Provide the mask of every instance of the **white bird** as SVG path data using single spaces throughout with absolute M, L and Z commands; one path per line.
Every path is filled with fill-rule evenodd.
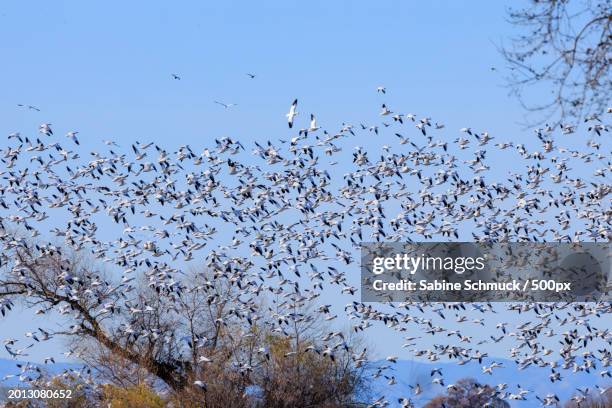
M 299 133 L 300 133 L 301 136 L 302 134 L 306 136 L 309 132 L 313 132 L 319 129 L 318 125 L 317 127 L 316 119 L 314 115 L 315 114 L 311 114 L 311 119 L 309 127 L 306 129 L 301 129 Z
M 76 136 L 79 132 L 77 131 L 69 131 L 66 135 L 66 137 L 71 139 L 72 141 L 78 145 L 80 144 Z
M 198 362 L 203 363 L 211 363 L 213 360 L 205 356 L 201 356 L 198 358 Z
M 416 396 L 420 395 L 423 391 L 423 390 L 419 383 L 418 382 L 415 386 L 409 385 L 409 387 L 413 389 L 414 395 Z
M 382 104 L 380 115 L 382 116 L 386 116 L 394 112 L 390 111 L 386 105 L 387 104 Z
M 220 102 L 215 100 L 214 103 L 218 104 L 222 106 L 227 109 L 228 108 L 235 106 L 237 106 L 237 104 L 233 103 L 225 104 L 227 103 Z
M 49 123 L 44 123 L 39 126 L 39 132 L 49 136 L 53 135 L 53 132 L 51 128 L 51 124 Z
M 206 383 L 200 380 L 195 380 L 193 384 L 202 390 L 206 392 L 207 391 L 207 387 Z
M 288 124 L 289 128 L 293 127 L 294 118 L 298 115 L 297 109 L 298 99 L 296 98 L 292 103 L 289 111 L 286 115 L 286 116 L 288 120 Z

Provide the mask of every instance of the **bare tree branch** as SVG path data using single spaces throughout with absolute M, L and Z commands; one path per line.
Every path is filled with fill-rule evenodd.
M 565 121 L 575 123 L 587 117 L 605 112 L 612 97 L 612 81 L 610 75 L 610 68 L 612 61 L 612 2 L 608 0 L 530 0 L 528 7 L 509 11 L 509 22 L 527 31 L 514 38 L 509 46 L 502 47 L 501 52 L 510 66 L 511 73 L 507 79 L 512 94 L 518 97 L 523 107 L 534 117 L 525 124 L 532 126 L 549 121 L 559 125 Z M 553 91 L 549 97 L 541 97 L 548 90 Z

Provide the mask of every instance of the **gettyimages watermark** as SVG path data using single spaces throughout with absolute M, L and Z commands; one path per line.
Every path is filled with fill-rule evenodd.
M 496 302 L 534 301 L 547 302 L 606 301 L 611 300 L 611 247 L 609 243 L 462 243 L 365 243 L 361 249 L 361 297 L 364 302 L 432 301 L 447 302 L 469 301 L 474 302 L 485 301 Z

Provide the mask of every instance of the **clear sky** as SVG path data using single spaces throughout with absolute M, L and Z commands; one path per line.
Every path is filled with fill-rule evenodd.
M 503 81 L 504 63 L 496 48 L 513 30 L 505 19 L 508 2 L 488 1 L 453 2 L 449 1 L 233 1 L 211 2 L 194 1 L 50 1 L 8 0 L 0 3 L 0 91 L 0 136 L 16 131 L 35 136 L 38 124 L 50 121 L 58 135 L 76 129 L 86 150 L 95 148 L 106 138 L 127 146 L 135 140 L 156 142 L 170 149 L 189 143 L 197 152 L 213 144 L 215 138 L 230 136 L 250 145 L 250 141 L 290 137 L 284 115 L 293 98 L 300 98 L 300 112 L 317 114 L 320 125 L 336 130 L 344 121 L 356 124 L 377 115 L 382 98 L 375 90 L 380 84 L 388 87 L 384 99 L 389 105 L 443 122 L 450 129 L 473 125 L 505 140 L 518 140 L 523 112 L 517 101 L 509 97 Z M 0 332 L 28 331 L 33 325 L 21 314 L 0 322 Z M 31 354 L 36 359 L 52 354 L 38 346 Z M 41 112 L 16 107 L 18 103 L 37 106 Z M 216 104 L 215 100 L 238 105 L 227 110 Z M 181 81 L 171 78 L 172 72 L 181 76 Z M 256 79 L 249 79 L 245 73 L 255 73 Z

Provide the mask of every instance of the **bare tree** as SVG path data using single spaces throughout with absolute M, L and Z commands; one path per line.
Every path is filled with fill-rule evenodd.
M 98 378 L 125 389 L 138 389 L 143 383 L 154 389 L 165 384 L 170 391 L 171 398 L 181 406 L 233 407 L 248 406 L 285 407 L 305 401 L 314 406 L 345 406 L 355 398 L 363 386 L 364 369 L 355 367 L 354 343 L 352 337 L 336 332 L 331 338 L 336 341 L 330 346 L 317 340 L 325 334 L 316 313 L 305 313 L 304 300 L 285 300 L 282 308 L 289 306 L 292 313 L 281 313 L 245 297 L 242 282 L 248 268 L 248 260 L 235 258 L 222 264 L 212 255 L 205 270 L 188 273 L 183 281 L 174 281 L 167 286 L 148 285 L 145 277 L 133 277 L 138 284 L 128 287 L 125 279 L 115 282 L 85 257 L 54 246 L 41 246 L 15 236 L 9 271 L 0 277 L 0 300 L 3 308 L 11 307 L 14 302 L 21 301 L 28 307 L 59 311 L 65 318 L 67 327 L 44 332 L 49 336 L 64 336 L 69 339 L 74 352 L 98 373 Z M 270 320 L 281 319 L 273 325 Z
M 512 94 L 517 96 L 523 105 L 528 111 L 536 114 L 536 119 L 530 121 L 529 125 L 552 121 L 558 124 L 564 121 L 577 122 L 591 115 L 604 112 L 612 96 L 612 81 L 610 75 L 610 67 L 612 60 L 612 2 L 608 0 L 529 0 L 527 7 L 509 10 L 509 19 L 512 24 L 518 26 L 526 32 L 514 38 L 510 45 L 502 48 L 502 53 L 510 65 L 511 73 L 508 79 Z M 552 94 L 542 102 L 530 102 L 534 99 L 539 100 L 544 90 Z M 537 98 L 532 98 L 528 92 L 529 88 L 537 92 Z
M 461 379 L 451 387 L 449 386 L 447 394 L 438 396 L 434 398 L 425 405 L 425 408 L 465 408 L 480 407 L 503 408 L 509 407 L 508 403 L 497 397 L 497 393 L 495 389 L 488 385 L 482 385 L 472 379 Z

